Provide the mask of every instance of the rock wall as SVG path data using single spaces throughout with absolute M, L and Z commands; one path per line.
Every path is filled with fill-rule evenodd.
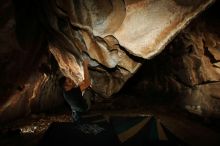
M 135 75 L 133 79 L 129 80 L 127 87 L 123 90 L 128 91 L 128 95 L 134 93 L 134 95 L 146 98 L 152 98 L 165 99 L 173 96 L 176 97 L 176 103 L 190 112 L 202 116 L 208 116 L 219 117 L 220 113 L 220 95 L 218 91 L 220 87 L 219 56 L 220 58 L 220 37 L 219 32 L 220 18 L 217 14 L 219 13 L 219 2 L 212 7 L 195 20 L 185 29 L 166 47 L 164 51 L 153 59 L 145 62 L 139 72 Z

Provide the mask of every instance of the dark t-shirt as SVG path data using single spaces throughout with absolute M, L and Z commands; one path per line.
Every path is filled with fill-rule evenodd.
M 75 111 L 82 112 L 86 111 L 88 108 L 88 106 L 86 100 L 83 98 L 82 93 L 79 87 L 75 88 L 74 88 L 69 91 L 64 91 L 64 97 L 67 102 L 71 107 L 71 109 Z

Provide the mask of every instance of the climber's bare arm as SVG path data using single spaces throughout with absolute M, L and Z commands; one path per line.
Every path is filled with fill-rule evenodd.
M 89 62 L 90 61 L 86 60 L 83 62 L 84 74 L 84 81 L 80 84 L 80 88 L 82 92 L 83 91 L 91 85 L 91 82 L 89 74 L 88 67 Z

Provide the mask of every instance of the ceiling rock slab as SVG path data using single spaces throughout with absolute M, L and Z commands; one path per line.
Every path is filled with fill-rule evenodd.
M 194 1 L 172 0 L 121 0 L 110 0 L 106 1 L 100 0 L 77 0 L 73 1 L 67 0 L 64 1 L 58 0 L 56 1 L 57 7 L 57 11 L 60 11 L 60 16 L 63 15 L 68 18 L 70 24 L 67 26 L 63 25 L 59 27 L 59 31 L 61 30 L 72 42 L 78 50 L 80 50 L 86 54 L 86 58 L 90 60 L 90 72 L 94 91 L 105 97 L 108 97 L 119 91 L 126 81 L 135 73 L 142 63 L 139 58 L 150 59 L 160 53 L 171 40 L 194 18 L 211 4 L 215 1 L 213 0 L 198 0 Z M 103 77 L 109 76 L 109 80 L 100 80 L 100 76 L 91 72 L 97 72 L 100 74 L 100 69 L 104 70 Z M 70 68 L 67 64 L 66 69 L 62 68 L 62 73 L 70 78 L 75 78 L 68 73 Z M 63 66 L 63 60 L 56 57 L 60 67 Z M 68 34 L 66 30 L 72 30 L 72 36 Z M 84 77 L 82 72 L 80 77 L 74 80 L 79 80 Z M 63 48 L 58 46 L 58 50 Z M 117 82 L 120 77 L 120 83 Z M 109 88 L 115 86 L 118 88 Z M 59 19 L 57 23 L 59 26 Z
M 103 38 L 109 35 L 114 36 L 125 49 L 134 55 L 147 59 L 152 57 L 161 52 L 166 45 L 175 35 L 178 32 L 191 20 L 195 17 L 203 10 L 214 1 L 212 0 L 198 0 L 194 1 L 174 0 L 137 0 L 126 0 L 123 2 L 122 0 L 100 1 L 102 0 L 92 0 L 90 1 L 82 0 L 80 1 L 73 1 L 72 7 L 68 7 L 71 23 L 72 25 L 81 27 L 82 29 L 86 29 L 91 32 L 94 36 Z
M 194 1 L 174 0 L 146 0 L 140 1 L 133 3 L 128 3 L 132 1 L 125 1 L 126 5 L 126 15 L 124 20 L 121 26 L 112 34 L 116 37 L 120 44 L 122 46 L 133 55 L 147 59 L 149 59 L 155 56 L 160 53 L 175 35 L 181 30 L 194 18 L 211 3 L 214 1 L 210 0 L 198 0 Z

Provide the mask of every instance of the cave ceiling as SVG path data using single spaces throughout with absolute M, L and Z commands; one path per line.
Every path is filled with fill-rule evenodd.
M 190 1 L 185 2 L 178 0 L 165 0 L 167 1 L 157 0 L 128 1 L 116 0 L 105 1 L 99 0 L 92 0 L 90 1 L 83 0 L 79 1 L 57 1 L 58 6 L 57 11 L 61 11 L 66 12 L 70 23 L 59 27 L 60 20 L 51 20 L 51 25 L 54 25 L 54 29 L 58 30 L 65 37 L 72 39 L 72 42 L 78 50 L 81 50 L 85 53 L 84 58 L 90 58 L 90 66 L 94 68 L 99 68 L 100 65 L 105 67 L 98 77 L 93 73 L 91 77 L 94 82 L 93 86 L 95 91 L 103 96 L 110 97 L 113 93 L 118 92 L 123 85 L 137 70 L 141 66 L 141 62 L 132 58 L 150 59 L 160 53 L 175 35 L 183 29 L 186 25 L 209 5 L 214 1 L 210 0 Z M 80 78 L 78 75 L 82 75 L 81 80 L 83 80 L 83 73 L 78 68 L 78 72 L 68 69 L 72 67 L 61 68 L 66 64 L 55 54 L 61 54 L 51 47 L 50 49 L 52 53 L 58 61 L 60 67 L 65 75 L 73 79 Z M 115 71 L 108 72 L 105 68 L 114 69 Z M 78 30 L 72 30 L 72 27 L 76 27 Z M 110 78 L 107 80 L 103 79 L 96 79 L 99 78 Z

